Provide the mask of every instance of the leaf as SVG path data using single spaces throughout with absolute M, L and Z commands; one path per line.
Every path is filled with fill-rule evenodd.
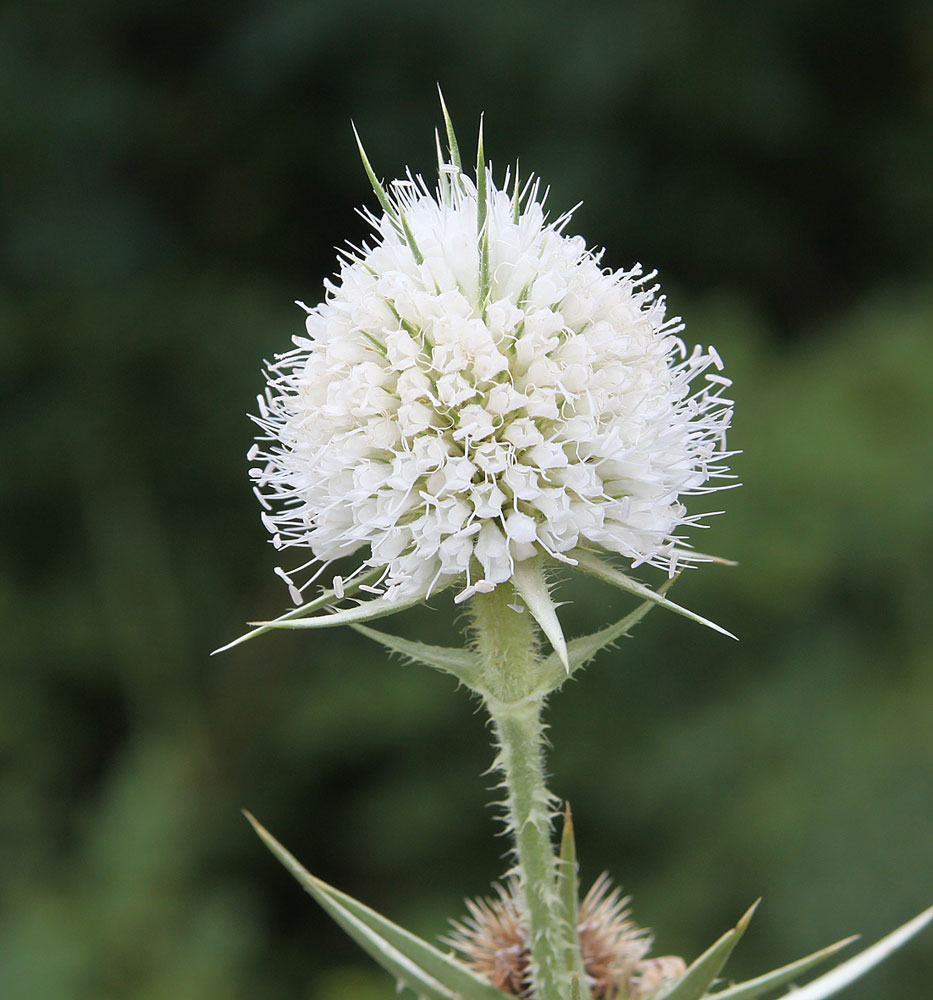
M 363 625 L 353 624 L 352 628 L 361 634 L 381 644 L 391 651 L 408 658 L 452 675 L 469 687 L 474 689 L 480 670 L 480 664 L 475 655 L 467 650 L 430 645 L 381 632 Z
M 314 611 L 334 603 L 340 599 L 333 590 L 326 590 L 318 598 L 284 614 L 272 622 L 264 624 L 248 632 L 229 643 L 213 651 L 211 655 L 221 653 L 279 626 L 279 623 L 290 621 L 307 615 Z M 343 596 L 350 596 L 358 591 L 360 587 L 377 578 L 381 570 L 375 568 L 361 574 L 352 581 L 345 584 Z
M 928 925 L 933 919 L 933 907 L 931 907 L 857 955 L 802 987 L 791 991 L 784 996 L 799 1000 L 823 1000 L 834 995 L 858 979 L 885 959 Z
M 657 605 L 656 601 L 646 600 L 627 616 L 616 623 L 594 633 L 571 640 L 568 644 L 568 655 L 571 675 L 592 660 L 600 651 L 627 633 L 637 624 Z M 550 675 L 552 688 L 558 686 L 569 676 L 553 653 L 542 662 L 542 672 L 546 676 Z M 675 578 L 665 581 L 658 589 L 658 594 L 662 595 L 674 584 Z
M 726 933 L 689 966 L 683 975 L 651 1000 L 698 1000 L 705 995 L 725 964 L 732 951 L 744 933 L 758 905 L 757 901 L 742 917 L 734 928 Z
M 857 939 L 856 935 L 844 939 L 791 963 L 763 975 L 709 995 L 709 1000 L 753 1000 L 762 994 L 791 982 L 810 969 L 826 960 Z
M 581 550 L 574 550 L 571 554 L 577 561 L 580 569 L 586 573 L 647 600 L 653 601 L 660 606 L 684 616 L 691 620 L 704 625 L 730 638 L 738 638 L 730 632 L 711 621 L 670 601 L 640 582 L 626 575 L 592 553 Z
M 513 577 L 513 585 L 549 641 L 563 666 L 566 673 L 570 672 L 566 642 L 556 612 L 556 608 L 545 581 L 540 558 L 516 562 Z
M 431 1000 L 503 1000 L 506 995 L 448 955 L 349 896 L 312 875 L 249 813 L 245 812 L 246 817 L 268 848 L 305 889 L 342 928 L 388 972 Z
M 572 817 L 569 803 L 565 803 L 565 807 L 558 863 L 558 890 L 566 919 L 565 938 L 570 946 L 577 945 L 577 932 L 579 908 L 577 878 L 578 867 Z M 574 971 L 574 966 L 567 971 Z
M 391 600 L 384 597 L 377 597 L 364 601 L 353 607 L 336 611 L 325 615 L 289 620 L 282 618 L 273 621 L 251 623 L 259 629 L 299 629 L 326 628 L 366 621 L 385 616 L 415 606 L 424 600 L 426 596 L 420 595 L 400 601 Z
M 561 899 L 564 918 L 563 933 L 567 957 L 567 971 L 572 974 L 572 980 L 580 994 L 580 1000 L 589 1000 L 590 993 L 586 983 L 578 929 L 579 919 L 578 868 L 573 825 L 569 802 L 565 806 L 564 819 L 557 868 L 557 889 Z

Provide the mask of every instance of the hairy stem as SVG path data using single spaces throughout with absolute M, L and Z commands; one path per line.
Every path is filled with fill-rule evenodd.
M 483 665 L 484 698 L 495 728 L 499 751 L 495 765 L 503 772 L 508 826 L 514 840 L 515 866 L 522 892 L 531 956 L 532 983 L 536 1000 L 566 1000 L 569 990 L 563 953 L 563 913 L 557 886 L 557 862 L 551 841 L 551 797 L 545 784 L 544 759 L 544 727 L 541 717 L 545 695 L 540 675 L 536 631 L 530 613 L 519 614 L 507 606 L 509 597 L 504 586 L 489 595 L 478 595 L 470 602 L 476 647 Z

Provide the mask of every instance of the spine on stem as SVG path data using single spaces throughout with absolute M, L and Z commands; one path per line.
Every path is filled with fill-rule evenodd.
M 567 1000 L 569 984 L 564 956 L 563 912 L 557 885 L 557 861 L 551 841 L 553 798 L 546 788 L 544 765 L 544 727 L 541 717 L 545 695 L 540 684 L 535 626 L 530 614 L 520 614 L 508 606 L 508 597 L 498 592 L 507 589 L 501 587 L 489 595 L 478 595 L 470 602 L 476 647 L 483 664 L 484 698 L 494 726 L 499 751 L 494 765 L 502 772 L 507 826 L 514 843 L 515 871 L 520 883 L 530 950 L 533 993 L 537 1000 Z

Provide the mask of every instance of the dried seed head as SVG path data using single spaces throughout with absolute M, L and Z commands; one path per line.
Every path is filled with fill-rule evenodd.
M 582 957 L 588 985 L 594 1000 L 617 1000 L 620 996 L 632 1000 L 646 1000 L 664 983 L 682 974 L 686 965 L 676 956 L 646 959 L 652 941 L 650 932 L 637 926 L 630 918 L 629 901 L 604 873 L 593 885 L 580 904 L 578 928 Z M 453 921 L 454 933 L 444 941 L 456 950 L 467 965 L 506 993 L 524 998 L 531 994 L 530 955 L 517 878 L 511 878 L 505 884 L 495 886 L 496 896 L 467 901 L 468 916 L 461 921 Z
M 686 970 L 686 964 L 683 959 L 677 956 L 663 956 L 657 958 L 644 960 L 638 963 L 632 973 L 629 980 L 629 1000 L 646 1000 L 654 995 L 669 981 L 680 978 Z
M 518 880 L 513 878 L 504 885 L 494 886 L 497 896 L 465 901 L 469 914 L 463 921 L 452 921 L 454 933 L 444 941 L 458 951 L 465 962 L 478 973 L 485 976 L 498 988 L 512 995 L 521 996 L 527 992 L 529 968 L 529 949 L 518 896 Z

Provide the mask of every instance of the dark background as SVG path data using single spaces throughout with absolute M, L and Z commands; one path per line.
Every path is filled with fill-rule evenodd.
M 248 806 L 318 874 L 430 937 L 504 868 L 491 808 L 488 734 L 478 709 L 442 675 L 392 662 L 352 632 L 274 635 L 210 660 L 208 651 L 288 604 L 245 471 L 261 363 L 303 328 L 294 299 L 317 301 L 339 245 L 366 235 L 354 207 L 373 204 L 349 127 L 353 117 L 380 176 L 432 171 L 439 81 L 468 151 L 480 111 L 486 110 L 486 147 L 499 171 L 516 158 L 549 182 L 554 213 L 585 199 L 570 229 L 607 248 L 607 264 L 655 266 L 692 342 L 716 343 L 736 384 L 735 468 L 745 486 L 711 499 L 725 510 L 698 544 L 742 562 L 738 568 L 704 567 L 676 585 L 674 597 L 740 634 L 739 644 L 660 612 L 553 701 L 553 790 L 573 801 L 585 884 L 606 868 L 635 895 L 636 915 L 657 931 L 658 951 L 695 956 L 761 894 L 765 899 L 731 969 L 752 976 L 856 930 L 872 941 L 933 901 L 933 661 L 930 631 L 933 458 L 933 9 L 925 2 L 658 0 L 622 3 L 276 2 L 21 0 L 0 10 L 2 510 L 0 728 L 0 991 L 6 1000 L 293 1000 L 377 1000 L 395 989 L 277 868 L 237 812 Z M 853 1000 L 926 995 L 933 973 L 930 931 L 847 995 Z M 632 605 L 597 586 L 567 585 L 566 625 L 577 632 L 612 621 Z M 444 599 L 387 623 L 406 635 L 453 642 L 455 613 Z

